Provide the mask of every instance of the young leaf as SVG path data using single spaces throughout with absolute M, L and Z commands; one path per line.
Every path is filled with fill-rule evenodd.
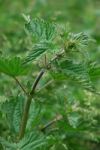
M 55 34 L 55 24 L 54 23 L 45 21 L 41 19 L 36 19 L 29 21 L 25 26 L 28 31 L 35 37 L 39 40 L 41 41 L 42 40 L 52 40 Z

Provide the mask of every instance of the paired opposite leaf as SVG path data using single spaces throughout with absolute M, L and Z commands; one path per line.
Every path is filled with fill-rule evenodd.
M 13 77 L 17 76 L 21 76 L 27 74 L 28 70 L 29 70 L 28 66 L 23 65 L 22 61 L 19 57 L 16 57 L 12 58 L 0 58 L 0 73 L 3 73 Z

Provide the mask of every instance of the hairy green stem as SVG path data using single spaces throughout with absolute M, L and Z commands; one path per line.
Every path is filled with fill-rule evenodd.
M 28 119 L 29 112 L 32 99 L 35 92 L 36 86 L 37 88 L 38 83 L 42 77 L 46 70 L 47 69 L 42 69 L 39 74 L 36 78 L 35 80 L 31 91 L 30 94 L 29 94 L 24 107 L 23 114 L 20 127 L 18 140 L 22 139 L 24 136 L 25 132 Z M 51 63 L 57 59 L 61 57 L 62 57 L 63 53 L 64 55 L 64 51 L 63 49 L 60 53 L 55 55 L 47 65 L 46 68 L 49 69 Z
M 38 84 L 38 83 L 42 77 L 45 72 L 45 71 L 46 70 L 42 69 L 34 82 L 32 89 L 27 99 L 25 104 L 22 118 L 19 132 L 19 136 L 18 140 L 22 139 L 25 133 L 25 131 L 27 123 L 29 112 L 32 99 L 36 88 Z

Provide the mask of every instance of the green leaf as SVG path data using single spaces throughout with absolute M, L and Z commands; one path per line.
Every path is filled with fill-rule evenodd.
M 4 149 L 6 148 L 6 150 L 16 150 L 16 147 L 17 149 L 16 143 L 12 143 L 8 141 L 1 137 L 0 138 L 0 145 L 1 143 Z
M 68 117 L 68 120 L 70 124 L 73 128 L 77 128 L 80 122 L 80 114 L 76 112 L 71 112 Z
M 22 115 L 23 108 L 24 100 L 22 96 L 18 96 L 16 97 L 11 97 L 11 99 L 10 100 L 5 102 L 1 104 L 1 112 L 6 115 L 6 119 L 8 123 L 9 127 L 9 129 L 13 132 L 18 133 L 21 119 Z
M 25 60 L 24 63 L 27 63 L 36 59 L 50 50 L 54 51 L 53 50 L 55 45 L 51 42 L 40 42 L 42 43 L 35 44 L 33 48 L 28 55 Z
M 96 62 L 91 62 L 88 64 L 89 74 L 91 78 L 91 79 L 95 79 L 100 78 L 100 65 Z
M 51 22 L 47 21 L 49 22 L 42 20 L 44 19 L 36 19 L 32 20 L 25 25 L 26 29 L 35 37 L 39 40 L 52 40 L 55 34 L 55 24 Z
M 3 146 L 4 147 L 9 150 L 18 150 L 16 149 L 23 150 L 37 150 L 41 148 L 42 149 L 45 145 L 46 147 L 46 141 L 47 141 L 42 134 L 38 133 L 34 131 L 34 132 L 29 133 L 24 136 L 24 138 L 17 143 L 12 143 L 8 141 L 4 140 L 6 139 L 0 138 L 0 142 Z
M 57 65 L 57 69 L 53 74 L 53 72 L 51 73 L 56 80 L 58 78 L 60 80 L 71 80 L 73 85 L 74 82 L 75 83 L 80 84 L 78 85 L 84 88 L 93 92 L 96 92 L 94 87 L 90 79 L 89 72 L 88 74 L 88 69 L 87 65 L 83 64 L 77 64 L 70 60 L 63 60 L 59 62 L 57 62 L 59 63 L 55 65 Z
M 24 65 L 23 66 L 23 62 L 19 57 L 9 58 L 2 58 L 4 57 L 0 58 L 0 72 L 8 75 L 13 77 L 20 76 L 27 74 L 29 70 L 29 67 Z

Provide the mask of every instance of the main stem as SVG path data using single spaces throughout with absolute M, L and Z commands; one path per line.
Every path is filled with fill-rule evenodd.
M 42 69 L 36 79 L 34 83 L 31 91 L 30 94 L 29 94 L 24 107 L 24 110 L 22 118 L 19 132 L 19 136 L 18 140 L 22 139 L 24 136 L 27 123 L 29 112 L 32 99 L 36 88 L 38 84 L 38 83 L 42 77 L 45 72 L 45 69 Z M 47 65 L 46 67 L 47 69 L 51 66 L 49 66 L 52 62 L 61 57 L 62 57 L 63 53 L 64 55 L 64 50 L 62 50 L 59 54 L 55 55 Z
M 25 131 L 27 123 L 29 112 L 30 107 L 33 96 L 38 83 L 42 77 L 45 72 L 45 71 L 46 70 L 42 69 L 34 82 L 32 89 L 26 101 L 24 108 L 24 110 L 21 123 L 20 128 L 19 135 L 19 139 L 18 140 L 22 139 L 25 133 Z

